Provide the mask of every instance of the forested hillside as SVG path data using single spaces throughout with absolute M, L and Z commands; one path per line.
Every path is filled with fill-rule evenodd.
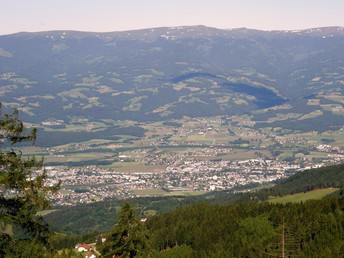
M 183 252 L 187 249 L 190 257 L 282 257 L 282 253 L 286 256 L 309 257 L 341 257 L 344 253 L 343 229 L 344 215 L 344 197 L 337 197 L 342 196 L 344 177 L 344 164 L 333 166 L 307 170 L 297 173 L 293 176 L 280 182 L 276 186 L 255 192 L 227 196 L 227 200 L 222 196 L 223 201 L 233 203 L 224 205 L 197 204 L 179 209 L 150 218 L 146 224 L 149 228 L 153 243 L 156 249 L 172 251 L 176 246 L 183 246 L 183 250 L 179 247 L 173 252 Z M 272 204 L 265 201 L 274 196 L 281 196 L 329 187 L 338 188 L 337 195 L 320 200 L 312 200 L 302 203 Z
M 284 196 L 290 194 L 305 192 L 317 189 L 330 188 L 337 188 L 339 189 L 337 193 L 339 195 L 343 195 L 344 179 L 344 164 L 340 164 L 331 166 L 307 170 L 298 172 L 294 175 L 288 178 L 282 180 L 272 187 L 263 189 L 254 192 L 237 194 L 228 198 L 230 202 L 241 202 L 245 200 L 253 200 L 266 201 L 270 197 L 277 197 Z
M 167 250 L 162 252 L 169 252 L 178 246 L 186 246 L 190 252 L 190 257 L 282 257 L 283 252 L 286 258 L 291 256 L 302 257 L 341 257 L 344 253 L 343 228 L 344 216 L 344 198 L 336 198 L 317 201 L 310 201 L 300 204 L 289 204 L 283 205 L 253 202 L 225 206 L 217 205 L 201 204 L 180 208 L 174 211 L 150 218 L 146 224 L 149 230 L 154 250 Z
M 53 211 L 55 212 L 50 213 L 45 216 L 45 220 L 51 224 L 53 229 L 59 232 L 63 232 L 69 234 L 86 234 L 94 232 L 104 232 L 109 230 L 116 224 L 116 217 L 118 213 L 118 209 L 123 202 L 123 200 L 113 200 L 107 201 L 80 205 L 72 207 L 63 207 Z M 137 198 L 130 200 L 130 203 L 137 208 L 137 212 L 140 217 L 150 216 L 156 213 L 165 212 L 175 209 L 179 207 L 193 204 L 204 201 L 204 197 L 195 197 L 173 196 L 171 197 L 157 197 Z

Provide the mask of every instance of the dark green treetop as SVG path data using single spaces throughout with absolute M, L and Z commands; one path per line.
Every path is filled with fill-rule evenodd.
M 150 248 L 148 236 L 148 232 L 144 224 L 140 220 L 138 216 L 135 211 L 127 201 L 122 206 L 118 218 L 118 222 L 115 226 L 113 230 L 107 237 L 105 242 L 101 248 L 101 252 L 104 257 L 113 257 L 114 255 L 120 257 L 145 257 L 149 252 Z

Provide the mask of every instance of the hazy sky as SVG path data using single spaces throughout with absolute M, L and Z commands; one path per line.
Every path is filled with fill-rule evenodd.
M 300 29 L 327 26 L 344 26 L 344 0 L 0 0 L 0 34 L 9 34 L 22 31 L 71 30 L 93 31 L 97 32 L 127 30 L 165 26 L 196 25 L 203 25 L 220 28 L 232 28 L 245 27 L 265 30 L 282 29 Z

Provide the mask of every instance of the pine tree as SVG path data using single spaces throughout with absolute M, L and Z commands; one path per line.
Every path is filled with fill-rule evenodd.
M 106 241 L 100 249 L 101 252 L 104 257 L 110 257 L 114 256 L 125 257 L 136 257 L 134 256 L 142 257 L 149 251 L 148 232 L 144 225 L 140 220 L 135 211 L 131 206 L 130 203 L 127 202 L 122 205 L 118 218 L 118 222 L 115 226 L 113 230 L 107 237 Z
M 3 147 L 5 145 L 11 145 L 22 142 L 34 142 L 36 138 L 36 129 L 32 129 L 29 133 L 25 128 L 22 121 L 18 117 L 18 111 L 16 110 L 11 114 L 4 114 L 1 103 L 0 104 L 0 228 L 12 228 L 16 234 L 10 234 L 0 229 L 0 257 L 4 256 L 11 253 L 20 256 L 24 245 L 26 249 L 34 245 L 33 249 L 42 251 L 49 246 L 48 242 L 51 232 L 48 226 L 37 213 L 42 210 L 47 208 L 50 203 L 46 196 L 47 194 L 58 190 L 59 184 L 52 186 L 46 186 L 47 172 L 42 168 L 43 164 L 43 159 L 38 160 L 34 157 L 30 157 L 24 158 L 20 151 L 8 150 Z M 37 245 L 42 246 L 37 249 Z

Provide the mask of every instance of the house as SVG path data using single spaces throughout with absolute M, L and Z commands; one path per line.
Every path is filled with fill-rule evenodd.
M 96 258 L 96 255 L 91 252 L 90 252 L 86 254 L 85 258 Z
M 76 248 L 78 252 L 90 251 L 92 248 L 91 246 L 85 243 L 81 244 L 78 244 L 74 247 Z

